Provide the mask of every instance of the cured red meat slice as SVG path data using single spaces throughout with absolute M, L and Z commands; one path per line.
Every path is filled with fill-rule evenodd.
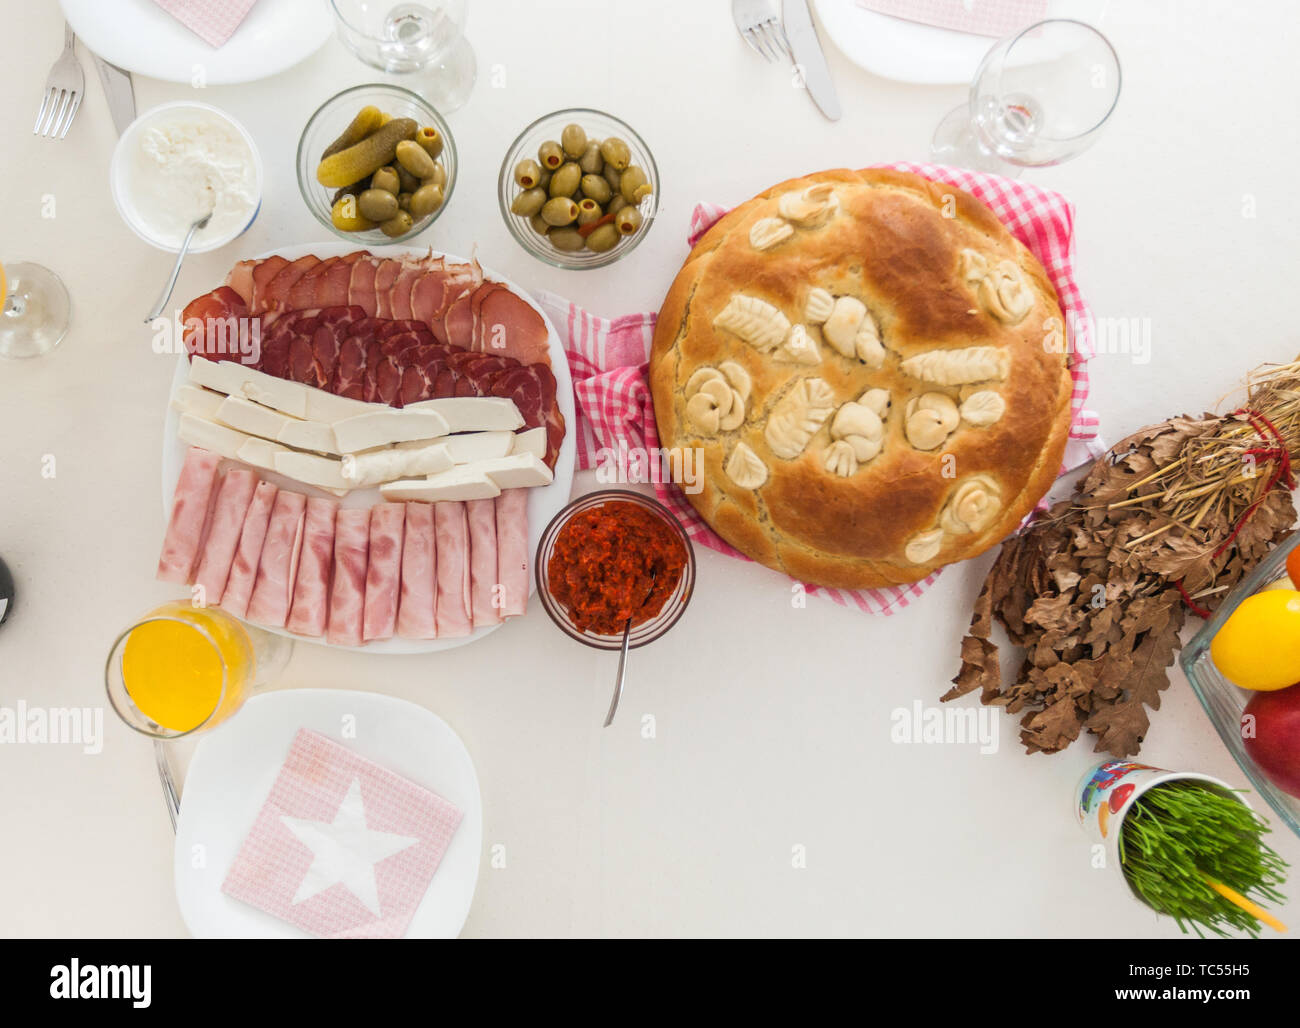
M 409 502 L 405 506 L 406 511 L 402 553 L 400 595 L 396 628 L 397 635 L 404 638 L 427 639 L 436 637 L 436 548 L 433 504 Z
M 240 618 L 245 617 L 255 581 L 256 575 L 278 488 L 270 482 L 260 481 L 257 487 L 243 524 L 238 544 L 220 604 L 223 609 Z
M 549 330 L 543 316 L 524 299 L 505 287 L 488 290 L 486 283 L 476 293 L 476 298 L 482 294 L 475 308 L 475 325 L 472 348 L 486 352 L 514 357 L 524 364 L 550 364 Z
M 275 277 L 290 261 L 280 256 L 274 255 L 260 262 L 252 270 L 253 287 L 248 309 L 254 313 L 260 313 L 267 308 L 265 289 Z
M 500 615 L 504 618 L 522 615 L 526 610 L 529 591 L 529 566 L 530 552 L 527 511 L 528 489 L 507 489 L 495 498 L 498 574 L 501 589 Z
M 452 395 L 456 397 L 475 397 L 483 395 L 474 381 L 467 377 L 461 376 L 457 378 Z
M 564 434 L 565 424 L 556 401 L 556 383 L 548 365 L 531 364 L 509 369 L 492 376 L 488 384 L 489 394 L 511 399 L 519 410 L 527 428 L 546 427 L 548 440 L 545 462 L 553 469 Z
M 459 377 L 451 367 L 444 364 L 439 371 L 436 379 L 432 383 L 432 398 L 447 398 L 457 395 L 456 388 Z
M 428 326 L 441 316 L 444 309 L 443 300 L 447 276 L 442 267 L 442 260 L 438 259 L 438 267 L 424 271 L 413 287 L 410 300 L 412 317 Z
M 331 391 L 338 395 L 354 399 L 364 399 L 366 388 L 366 373 L 370 340 L 364 336 L 352 335 L 341 344 L 336 372 L 330 387 Z
M 453 302 L 446 312 L 443 321 L 443 335 L 439 340 L 464 349 L 470 349 L 473 339 L 474 318 L 472 308 L 472 294 L 466 293 Z M 431 326 L 436 335 L 438 331 L 437 326 Z
M 194 600 L 208 606 L 218 605 L 222 598 L 234 559 L 246 516 L 259 480 L 256 474 L 248 469 L 236 468 L 227 472 L 221 482 L 211 520 L 211 525 L 195 575 L 194 585 L 203 591 Z
M 501 623 L 501 617 L 496 605 L 498 597 L 498 548 L 496 524 L 496 506 L 494 498 L 466 501 L 466 511 L 470 545 L 471 589 L 471 617 L 474 628 Z
M 294 586 L 292 603 L 286 625 L 289 630 L 297 634 L 313 637 L 323 636 L 327 627 L 335 529 L 335 520 L 339 505 L 335 500 L 310 496 L 307 501 L 301 557 Z
M 383 318 L 392 318 L 392 289 L 403 266 L 403 262 L 396 259 L 380 259 L 375 279 L 376 309 L 376 316 Z
M 397 397 L 394 405 L 400 407 L 429 398 L 430 385 L 425 376 L 423 367 L 417 364 L 408 364 L 402 371 Z
M 337 511 L 335 526 L 333 579 L 331 587 L 327 639 L 330 644 L 357 646 L 363 642 L 365 583 L 368 563 L 370 508 L 350 509 Z
M 378 263 L 378 259 L 367 253 L 353 265 L 348 290 L 348 303 L 362 308 L 369 316 L 374 317 L 377 312 L 375 288 L 375 280 Z
M 171 511 L 155 576 L 163 582 L 190 583 L 216 490 L 217 468 L 221 460 L 219 455 L 198 447 L 191 447 L 186 455 L 173 497 Z
M 400 407 L 397 401 L 401 387 L 403 373 L 392 357 L 381 354 L 373 369 L 374 395 L 367 395 L 367 401 L 378 402 Z M 369 394 L 372 379 L 371 368 L 367 368 L 367 393 Z
M 471 630 L 470 562 L 468 529 L 465 504 L 458 501 L 448 501 L 434 504 L 437 563 L 437 598 L 436 619 L 438 638 L 468 635 Z
M 350 283 L 355 255 L 350 255 L 341 259 L 328 270 L 316 278 L 313 300 L 313 306 L 323 307 L 348 306 Z
M 248 337 L 254 328 L 248 309 L 241 296 L 231 287 L 223 286 L 190 302 L 182 313 L 183 339 L 187 351 L 192 354 L 197 353 L 212 360 L 227 359 L 239 353 L 239 339 Z
M 315 255 L 306 255 L 287 264 L 269 281 L 262 294 L 263 306 L 268 309 L 294 310 L 312 306 L 311 304 L 291 304 L 291 298 L 296 284 L 322 262 Z
M 425 274 L 422 262 L 405 263 L 394 282 L 391 292 L 390 305 L 391 317 L 398 319 L 413 319 L 412 306 L 412 292 L 414 286 Z
M 284 628 L 292 601 L 303 540 L 306 500 L 306 495 L 282 489 L 276 496 L 260 557 L 255 581 L 246 616 L 250 620 L 269 627 Z
M 400 587 L 402 545 L 405 517 L 405 505 L 401 503 L 379 503 L 371 509 L 370 524 L 369 557 L 365 580 L 363 640 L 368 641 L 391 638 L 395 631 Z
M 320 307 L 315 301 L 316 282 L 339 262 L 339 258 L 333 257 L 317 263 L 308 269 L 293 285 L 289 292 L 284 307 L 288 310 L 297 310 Z M 273 284 L 273 288 L 279 288 Z
M 246 305 L 250 305 L 253 298 L 254 279 L 253 274 L 255 267 L 261 262 L 254 260 L 244 260 L 237 263 L 228 275 L 225 284 L 234 290 L 242 299 Z

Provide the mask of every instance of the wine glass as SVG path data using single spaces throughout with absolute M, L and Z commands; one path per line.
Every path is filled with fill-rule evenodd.
M 433 104 L 442 114 L 458 109 L 467 101 L 476 79 L 477 65 L 474 53 L 463 34 L 467 11 L 467 0 L 425 0 L 421 4 L 394 0 L 331 0 L 340 39 L 361 61 L 384 72 L 409 78 L 404 84 Z
M 992 171 L 1015 178 L 1023 168 L 1054 165 L 1074 157 L 1091 145 L 1117 104 L 1121 86 L 1120 63 L 1112 45 L 1096 28 L 1070 18 L 1040 21 L 996 43 L 981 62 L 971 86 L 968 103 L 949 113 L 938 126 L 931 143 L 934 160 L 980 171 Z
M 70 315 L 70 301 L 66 288 L 58 276 L 43 266 L 25 261 L 0 267 L 0 358 L 25 358 L 43 355 L 54 349 L 62 340 L 68 328 Z

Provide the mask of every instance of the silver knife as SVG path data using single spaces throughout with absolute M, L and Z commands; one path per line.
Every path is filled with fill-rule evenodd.
M 97 55 L 92 55 L 102 83 L 112 118 L 119 135 L 135 120 L 136 111 L 132 80 L 127 72 L 111 64 Z
M 796 65 L 802 71 L 802 79 L 817 106 L 829 120 L 838 120 L 841 116 L 841 109 L 823 50 L 813 23 L 807 0 L 782 0 L 783 27 Z

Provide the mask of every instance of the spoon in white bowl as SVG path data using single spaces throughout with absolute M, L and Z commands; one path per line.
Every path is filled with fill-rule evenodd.
M 170 298 L 175 287 L 185 257 L 195 234 L 206 226 L 214 213 L 210 209 L 209 212 L 192 223 L 185 237 L 168 280 L 157 302 L 150 313 L 144 320 L 147 325 L 160 317 Z
M 625 677 L 625 668 L 627 655 L 629 650 L 630 633 L 634 616 L 648 600 L 653 591 L 658 571 L 653 571 L 651 577 L 650 584 L 642 603 L 627 620 L 623 636 L 615 687 L 610 707 L 603 727 L 609 727 L 614 719 L 622 694 Z

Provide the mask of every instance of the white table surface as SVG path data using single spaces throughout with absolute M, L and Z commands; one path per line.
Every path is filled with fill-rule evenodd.
M 897 617 L 874 618 L 815 599 L 793 610 L 786 578 L 702 550 L 696 600 L 667 641 L 633 654 L 626 699 L 615 727 L 600 730 L 616 661 L 562 638 L 539 608 L 475 646 L 423 657 L 374 658 L 299 645 L 281 685 L 375 689 L 429 706 L 460 732 L 476 762 L 485 802 L 484 865 L 465 935 L 999 935 L 1178 936 L 1178 928 L 1131 900 L 1112 870 L 1097 871 L 1069 809 L 1076 778 L 1096 759 L 1085 742 L 1058 756 L 1024 756 L 1012 717 L 1001 719 L 1000 749 L 890 743 L 891 712 L 918 699 L 932 706 L 957 668 L 957 647 L 990 555 L 947 571 L 927 597 Z M 761 62 L 734 33 L 727 3 L 674 0 L 657 16 L 629 0 L 473 2 L 468 35 L 479 57 L 479 80 L 468 106 L 450 116 L 464 170 L 451 207 L 422 242 L 477 257 L 525 285 L 554 289 L 607 316 L 657 307 L 683 256 L 694 201 L 737 202 L 783 178 L 821 168 L 925 157 L 932 126 L 964 96 L 961 88 L 905 86 L 873 77 L 829 50 L 845 118 L 831 125 L 790 82 L 789 71 Z M 141 319 L 171 265 L 117 220 L 106 172 L 116 135 L 88 55 L 86 100 L 66 141 L 37 140 L 30 131 L 46 70 L 62 42 L 57 5 L 2 0 L 0 24 L 22 24 L 0 61 L 4 202 L 0 204 L 0 259 L 42 261 L 64 277 L 74 301 L 74 326 L 59 351 L 38 361 L 0 365 L 0 551 L 19 581 L 19 611 L 0 631 L 0 705 L 101 706 L 104 652 L 129 618 L 176 594 L 151 578 L 163 528 L 158 448 L 173 358 L 153 355 Z M 1300 87 L 1288 4 L 1134 2 L 1117 5 L 1105 25 L 1124 62 L 1124 92 L 1112 124 L 1092 150 L 1068 165 L 1028 175 L 1076 202 L 1080 280 L 1098 316 L 1150 318 L 1153 350 L 1149 364 L 1103 355 L 1092 363 L 1094 406 L 1111 441 L 1135 427 L 1213 404 L 1251 365 L 1294 355 L 1297 131 L 1287 103 Z M 171 886 L 171 840 L 149 746 L 107 711 L 101 754 L 69 746 L 0 745 L 0 933 L 7 935 L 185 935 Z M 566 273 L 533 262 L 506 235 L 493 193 L 501 154 L 521 126 L 547 110 L 585 103 L 626 117 L 654 148 L 663 176 L 662 212 L 648 240 L 627 260 L 602 272 Z M 300 201 L 291 166 L 300 126 L 323 99 L 372 75 L 333 40 L 306 64 L 267 81 L 200 92 L 249 126 L 266 160 L 265 209 L 236 245 L 187 261 L 176 294 L 182 301 L 216 285 L 234 260 L 281 245 L 329 239 Z M 1144 762 L 1244 780 L 1177 673 L 1140 754 Z M 196 91 L 136 78 L 140 109 Z M 1300 839 L 1279 833 L 1276 848 L 1300 866 Z M 1300 900 L 1292 899 L 1280 916 L 1300 925 Z M 47 193 L 57 216 L 41 217 Z

